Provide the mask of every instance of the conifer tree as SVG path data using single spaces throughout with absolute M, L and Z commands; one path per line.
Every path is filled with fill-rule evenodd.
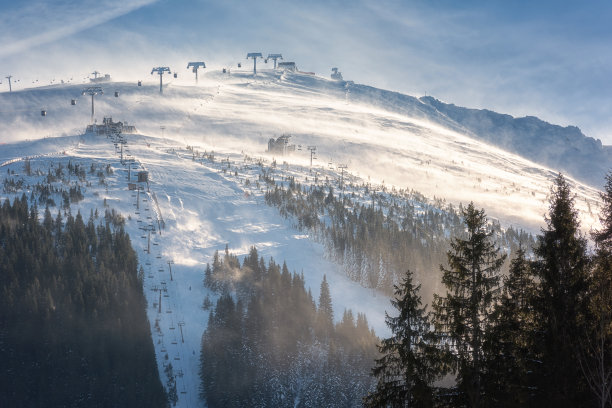
M 399 286 L 394 285 L 394 292 L 395 296 L 391 301 L 392 306 L 398 311 L 398 317 L 392 317 L 386 313 L 385 321 L 392 333 L 391 337 L 384 339 L 378 347 L 379 351 L 383 356 L 376 360 L 376 365 L 371 372 L 377 379 L 377 385 L 374 391 L 364 398 L 364 406 L 369 407 L 428 407 L 433 405 L 433 394 L 431 385 L 437 374 L 431 358 L 434 354 L 431 347 L 432 336 L 429 319 L 423 306 L 419 295 L 420 285 L 416 286 L 412 283 L 413 273 L 408 271 Z
M 537 238 L 538 242 L 535 253 L 538 258 L 534 264 L 535 271 L 540 281 L 539 295 L 536 301 L 538 327 L 537 332 L 542 337 L 535 343 L 541 346 L 541 365 L 537 374 L 539 381 L 538 389 L 539 403 L 559 407 L 570 407 L 585 406 L 585 387 L 580 374 L 577 352 L 580 338 L 584 333 L 584 320 L 587 311 L 588 263 L 586 239 L 580 234 L 578 217 L 569 185 L 560 173 L 553 183 L 549 205 L 549 213 L 546 219 L 547 226 Z
M 333 322 L 333 310 L 331 297 L 328 283 L 326 279 L 326 275 L 324 275 L 320 288 L 319 305 L 317 313 L 317 324 L 318 334 L 321 340 L 328 341 L 334 327 Z
M 434 295 L 433 311 L 436 328 L 443 338 L 445 346 L 452 356 L 451 362 L 457 375 L 458 399 L 455 404 L 466 404 L 472 407 L 483 407 L 482 393 L 485 370 L 485 358 L 483 345 L 487 331 L 491 323 L 491 315 L 494 302 L 499 290 L 498 286 L 500 270 L 505 258 L 490 240 L 492 233 L 488 230 L 485 210 L 477 210 L 471 202 L 462 214 L 466 228 L 466 239 L 458 238 L 451 240 L 451 249 L 447 253 L 449 268 L 440 267 L 443 273 L 442 281 L 446 288 L 446 296 Z
M 501 296 L 493 314 L 493 326 L 486 337 L 485 346 L 486 353 L 489 357 L 487 363 L 486 399 L 491 406 L 502 407 L 526 406 L 532 397 L 531 386 L 534 381 L 532 377 L 534 356 L 533 332 L 535 328 L 535 316 L 533 308 L 533 301 L 537 289 L 530 263 L 526 258 L 525 251 L 520 245 L 515 257 L 511 262 L 508 276 L 504 277 L 504 283 Z
M 600 219 L 602 226 L 601 230 L 594 232 L 592 236 L 596 245 L 589 291 L 589 322 L 588 333 L 580 343 L 580 352 L 579 356 L 580 367 L 590 389 L 598 402 L 597 406 L 602 408 L 612 406 L 612 173 L 608 173 L 603 193 L 599 193 L 603 203 Z

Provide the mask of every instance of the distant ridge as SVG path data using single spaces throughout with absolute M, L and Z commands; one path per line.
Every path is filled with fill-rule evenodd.
M 471 136 L 567 174 L 600 189 L 603 184 L 605 175 L 612 167 L 612 146 L 604 146 L 600 140 L 585 136 L 577 126 L 568 126 L 564 127 L 546 122 L 536 117 L 530 116 L 516 118 L 510 115 L 497 113 L 486 109 L 472 109 L 444 103 L 430 96 L 418 98 L 464 128 L 471 133 Z

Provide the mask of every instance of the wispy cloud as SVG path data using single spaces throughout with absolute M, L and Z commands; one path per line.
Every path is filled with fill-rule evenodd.
M 153 3 L 158 0 L 112 0 L 100 1 L 84 0 L 82 1 L 45 1 L 19 2 L 22 6 L 4 13 L 0 15 L 0 40 L 2 44 L 0 51 L 0 57 L 6 56 L 26 51 L 33 47 L 51 43 L 90 28 L 104 23 L 142 7 Z
M 512 3 L 440 0 L 431 1 L 419 0 L 314 0 L 307 2 L 291 0 L 238 1 L 183 0 L 161 1 L 145 0 L 61 1 L 47 2 L 37 1 L 0 14 L 0 54 L 5 72 L 32 78 L 90 72 L 94 68 L 110 73 L 116 78 L 132 75 L 146 76 L 154 64 L 182 67 L 190 58 L 204 59 L 209 67 L 234 66 L 250 51 L 281 52 L 285 58 L 296 62 L 301 69 L 327 76 L 332 66 L 338 66 L 346 79 L 418 96 L 426 92 L 445 101 L 468 107 L 486 108 L 517 116 L 532 115 L 563 125 L 578 125 L 587 134 L 612 143 L 611 95 L 612 57 L 608 50 L 612 35 L 608 22 L 612 15 L 612 7 L 603 0 L 577 5 L 570 2 L 545 0 L 518 5 Z

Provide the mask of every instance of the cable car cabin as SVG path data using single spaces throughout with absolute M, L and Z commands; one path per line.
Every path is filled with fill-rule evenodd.
M 71 99 L 71 104 L 72 106 L 76 105 L 76 99 Z
M 141 87 L 142 85 L 142 81 L 138 81 L 138 86 Z
M 175 78 L 179 77 L 178 76 L 177 73 L 174 73 L 173 76 Z
M 45 116 L 47 115 L 47 111 L 45 110 L 41 110 L 41 116 Z
M 115 97 L 118 97 L 119 96 L 119 92 L 117 91 L 115 91 L 114 94 Z

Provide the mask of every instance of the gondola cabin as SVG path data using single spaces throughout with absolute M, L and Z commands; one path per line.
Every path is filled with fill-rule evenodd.
M 41 109 L 41 116 L 45 116 L 47 115 L 47 111 L 43 109 L 42 111 Z
M 72 106 L 76 105 L 76 99 L 71 99 L 71 104 Z

